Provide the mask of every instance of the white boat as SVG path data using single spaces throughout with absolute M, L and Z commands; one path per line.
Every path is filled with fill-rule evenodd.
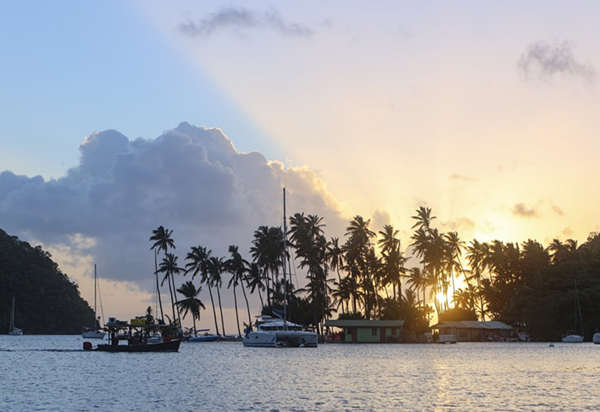
M 452 334 L 440 334 L 438 338 L 438 343 L 443 344 L 453 344 L 457 343 L 457 340 L 456 335 Z
M 105 333 L 97 328 L 97 320 L 96 316 L 97 306 L 97 279 L 96 264 L 94 264 L 94 314 L 93 327 L 85 328 L 82 333 L 82 337 L 88 339 L 102 339 L 105 337 Z
M 592 340 L 594 344 L 600 344 L 600 333 L 596 332 L 598 333 L 594 333 Z
M 242 339 L 244 346 L 249 347 L 317 347 L 318 343 L 318 336 L 315 332 L 303 330 L 302 326 L 291 322 L 269 316 L 259 316 L 255 322 L 256 330 L 247 331 L 246 335 Z
M 283 312 L 280 318 L 274 318 L 270 316 L 259 316 L 255 322 L 256 330 L 252 330 L 251 324 L 245 331 L 245 335 L 242 339 L 243 345 L 247 347 L 317 347 L 318 343 L 318 336 L 315 332 L 304 330 L 302 326 L 286 320 L 287 304 L 287 293 L 283 300 Z M 288 262 L 287 243 L 286 200 L 286 191 L 283 187 L 283 223 L 282 227 L 283 231 L 283 280 L 286 281 L 286 265 Z
M 19 336 L 23 335 L 23 330 L 19 328 L 15 327 L 15 321 L 14 323 L 15 315 L 15 298 L 13 295 L 10 317 L 8 335 L 15 336 Z
M 583 336 L 575 334 L 571 334 L 566 336 L 565 336 L 560 340 L 564 343 L 579 343 L 583 342 L 584 339 Z
M 205 332 L 202 334 L 198 335 L 198 334 L 191 336 L 188 338 L 188 342 L 209 342 L 216 341 L 220 339 L 220 335 L 210 334 L 208 333 L 209 329 L 199 329 L 198 332 Z

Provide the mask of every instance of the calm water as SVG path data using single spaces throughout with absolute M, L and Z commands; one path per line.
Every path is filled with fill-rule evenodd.
M 81 349 L 82 338 L 72 336 L 31 336 L 15 337 L 0 335 L 0 410 L 194 410 L 453 410 L 540 410 L 579 409 L 600 410 L 600 344 L 557 344 L 552 348 L 545 344 L 495 343 L 442 345 L 322 345 L 316 349 L 277 349 L 245 348 L 239 343 L 183 343 L 179 353 L 168 354 L 124 354 L 41 351 L 35 349 Z

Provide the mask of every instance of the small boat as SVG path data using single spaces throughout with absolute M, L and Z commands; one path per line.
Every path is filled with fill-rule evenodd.
M 15 317 L 15 298 L 13 295 L 12 304 L 9 325 L 8 335 L 15 336 L 19 336 L 23 335 L 23 330 L 19 328 L 15 327 L 14 321 Z
M 596 333 L 594 333 L 592 340 L 594 344 L 600 344 L 600 333 L 598 332 Z
M 102 339 L 105 337 L 105 333 L 97 328 L 97 316 L 96 318 L 97 312 L 97 279 L 96 264 L 94 264 L 94 312 L 93 327 L 84 328 L 82 335 L 83 338 L 92 339 Z
M 211 334 L 207 333 L 210 329 L 202 329 L 197 331 L 201 332 L 205 332 L 204 334 L 198 335 L 190 336 L 187 341 L 190 342 L 209 342 L 216 341 L 220 339 L 220 335 Z
M 583 336 L 576 334 L 571 334 L 566 336 L 565 336 L 560 340 L 564 343 L 579 343 L 583 342 L 584 339 Z

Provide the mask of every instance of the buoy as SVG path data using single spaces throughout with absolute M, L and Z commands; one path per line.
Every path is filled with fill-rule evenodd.
M 88 351 L 92 350 L 92 346 L 91 342 L 87 341 L 84 341 L 83 344 L 83 350 Z

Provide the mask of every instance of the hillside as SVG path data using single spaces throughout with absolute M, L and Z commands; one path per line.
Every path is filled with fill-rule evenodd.
M 20 240 L 15 236 L 10 236 L 0 228 L 0 333 L 7 333 L 9 322 L 11 300 L 14 295 L 16 299 L 16 309 L 15 322 L 16 326 L 24 330 L 24 334 L 73 334 L 80 333 L 83 326 L 89 325 L 94 315 L 88 303 L 80 296 L 77 285 L 58 269 L 58 265 L 51 259 L 51 255 L 39 246 L 33 247 L 28 243 Z

